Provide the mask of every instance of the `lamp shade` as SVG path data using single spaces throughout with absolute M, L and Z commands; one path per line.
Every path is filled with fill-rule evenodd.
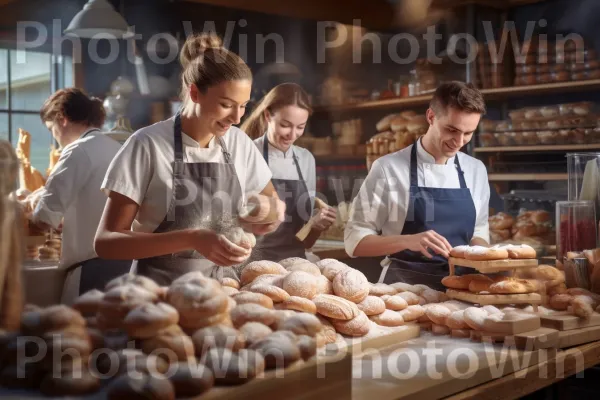
M 63 33 L 68 36 L 74 36 L 82 38 L 93 38 L 97 35 L 102 34 L 109 34 L 121 39 L 128 35 L 128 25 L 124 18 L 119 14 L 107 0 L 89 0 L 81 11 L 77 13 Z

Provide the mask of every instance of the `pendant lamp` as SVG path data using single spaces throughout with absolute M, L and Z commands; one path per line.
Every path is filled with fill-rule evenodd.
M 102 34 L 107 34 L 115 36 L 117 38 L 123 38 L 130 34 L 127 23 L 121 14 L 120 15 L 107 0 L 89 0 L 81 11 L 77 13 L 63 33 L 68 36 L 75 36 L 81 38 L 93 38 L 97 35 Z

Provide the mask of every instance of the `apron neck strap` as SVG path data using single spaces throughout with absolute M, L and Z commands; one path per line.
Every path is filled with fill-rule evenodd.
M 417 163 L 417 147 L 419 143 L 415 142 L 412 147 L 411 152 L 410 175 L 410 185 L 416 187 L 418 186 Z M 458 174 L 460 186 L 461 189 L 466 189 L 467 187 L 466 182 L 464 177 L 464 173 L 461 167 L 459 162 L 458 155 L 455 155 L 454 159 L 454 163 Z
M 181 114 L 179 110 L 175 116 L 174 129 L 174 153 L 175 165 L 183 164 L 183 148 L 182 139 L 181 118 Z M 231 155 L 228 151 L 224 141 L 221 136 L 216 138 L 216 139 L 222 150 L 223 155 L 226 163 L 229 164 L 231 163 Z
M 263 157 L 268 166 L 269 165 L 268 146 L 269 143 L 268 138 L 266 134 L 264 134 L 263 139 Z M 291 152 L 292 150 L 292 155 L 297 172 L 299 179 L 299 180 L 304 181 L 304 179 L 300 168 L 298 159 L 292 147 Z

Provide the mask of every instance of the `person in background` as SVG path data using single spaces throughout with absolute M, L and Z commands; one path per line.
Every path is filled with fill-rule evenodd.
M 273 175 L 272 181 L 280 198 L 286 202 L 286 218 L 275 233 L 262 237 L 257 243 L 256 250 L 261 259 L 277 261 L 290 257 L 298 257 L 305 258 L 305 249 L 311 248 L 322 233 L 334 223 L 336 218 L 336 210 L 331 207 L 320 209 L 316 215 L 312 217 L 312 230 L 302 242 L 295 235 L 311 218 L 316 190 L 316 177 L 315 158 L 308 150 L 294 145 L 295 141 L 303 134 L 312 110 L 307 93 L 296 83 L 284 83 L 275 87 L 265 95 L 241 127 L 251 138 L 256 138 L 254 142 L 269 166 Z
M 439 86 L 435 92 L 426 113 L 429 128 L 426 134 L 409 147 L 376 160 L 352 205 L 350 217 L 345 229 L 345 249 L 351 257 L 365 257 L 388 256 L 383 263 L 384 268 L 379 281 L 385 283 L 404 282 L 412 284 L 424 284 L 436 289 L 442 289 L 441 280 L 449 271 L 447 259 L 452 248 L 459 245 L 488 245 L 490 239 L 488 222 L 490 191 L 486 167 L 482 162 L 460 151 L 472 138 L 482 115 L 486 110 L 482 95 L 474 86 L 460 82 L 448 82 Z
M 59 267 L 65 269 L 66 275 L 61 302 L 69 304 L 79 295 L 92 289 L 103 290 L 106 283 L 115 277 L 128 271 L 131 265 L 131 260 L 107 260 L 99 258 L 94 250 L 94 236 L 107 199 L 100 189 L 101 184 L 110 163 L 120 148 L 120 144 L 101 132 L 99 128 L 104 124 L 105 112 L 101 100 L 89 97 L 77 87 L 58 90 L 46 100 L 40 111 L 41 119 L 61 148 L 60 158 L 48 177 L 45 186 L 36 193 L 37 202 L 30 218 L 32 222 L 42 228 L 50 227 L 57 230 L 62 226 L 62 246 Z
M 181 51 L 182 75 L 182 108 L 175 116 L 139 130 L 131 136 L 114 159 L 101 186 L 108 194 L 108 200 L 95 238 L 95 247 L 99 255 L 108 258 L 134 258 L 133 271 L 166 286 L 183 274 L 194 271 L 219 279 L 225 267 L 242 264 L 250 255 L 251 249 L 231 242 L 224 234 L 239 220 L 247 221 L 240 210 L 248 196 L 255 195 L 271 198 L 279 219 L 269 224 L 252 224 L 245 227 L 259 236 L 276 230 L 283 218 L 285 204 L 279 200 L 271 181 L 271 172 L 250 138 L 234 125 L 239 124 L 250 98 L 252 79 L 251 70 L 239 56 L 225 49 L 217 36 L 204 33 L 188 37 Z

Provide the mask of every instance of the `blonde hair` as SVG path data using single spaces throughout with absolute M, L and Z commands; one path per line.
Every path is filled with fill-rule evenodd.
M 308 111 L 310 116 L 312 112 L 309 97 L 302 87 L 294 83 L 283 83 L 270 90 L 261 100 L 242 125 L 240 129 L 248 134 L 250 138 L 255 139 L 263 135 L 267 128 L 268 123 L 265 115 L 265 111 L 270 113 L 271 115 L 281 108 L 288 106 L 297 106 Z
M 241 57 L 223 47 L 221 39 L 216 34 L 203 32 L 189 36 L 183 46 L 180 55 L 180 61 L 183 70 L 182 75 L 182 88 L 180 97 L 185 104 L 189 96 L 189 88 L 194 83 L 203 94 L 210 87 L 226 81 L 239 80 L 252 80 L 252 74 L 250 69 Z

